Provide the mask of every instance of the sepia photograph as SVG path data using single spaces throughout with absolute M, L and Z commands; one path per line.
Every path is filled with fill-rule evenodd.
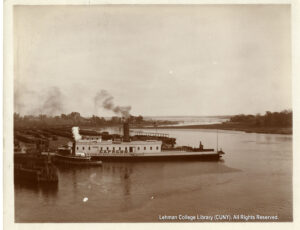
M 292 91 L 292 13 L 290 4 L 144 4 L 90 4 L 86 5 L 14 5 L 12 11 L 12 39 L 13 93 L 11 103 L 13 110 L 12 144 L 13 150 L 4 152 L 6 159 L 11 158 L 13 213 L 13 223 L 236 223 L 257 222 L 272 223 L 293 222 L 293 114 Z

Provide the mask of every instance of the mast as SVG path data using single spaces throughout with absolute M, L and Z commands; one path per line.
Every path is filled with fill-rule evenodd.
M 218 128 L 217 130 L 217 153 L 218 151 Z

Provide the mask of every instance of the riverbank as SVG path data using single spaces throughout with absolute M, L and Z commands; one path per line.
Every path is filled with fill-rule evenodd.
M 276 134 L 285 134 L 292 135 L 292 127 L 259 127 L 251 126 L 239 123 L 227 122 L 219 124 L 199 125 L 195 125 L 175 126 L 170 126 L 152 127 L 148 127 L 146 128 L 165 129 L 213 129 L 226 130 L 243 131 L 249 133 L 255 133 Z

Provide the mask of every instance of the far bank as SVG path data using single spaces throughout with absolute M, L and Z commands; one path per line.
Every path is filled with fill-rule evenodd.
M 292 135 L 293 131 L 292 132 L 292 127 L 253 127 L 242 124 L 238 124 L 229 122 L 220 124 L 198 125 L 192 125 L 174 126 L 170 126 L 150 127 L 143 127 L 149 129 L 215 129 L 224 130 L 243 131 L 249 133 L 255 133 L 276 134 L 283 134 Z

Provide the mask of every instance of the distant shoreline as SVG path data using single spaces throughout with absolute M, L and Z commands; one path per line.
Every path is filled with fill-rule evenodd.
M 226 130 L 239 131 L 243 131 L 247 133 L 254 133 L 275 134 L 283 134 L 292 135 L 292 127 L 251 127 L 241 124 L 234 124 L 229 122 L 227 123 L 218 124 L 200 125 L 192 125 L 174 126 L 170 126 L 150 127 L 142 127 L 143 129 L 147 128 L 152 129 L 213 129 Z

